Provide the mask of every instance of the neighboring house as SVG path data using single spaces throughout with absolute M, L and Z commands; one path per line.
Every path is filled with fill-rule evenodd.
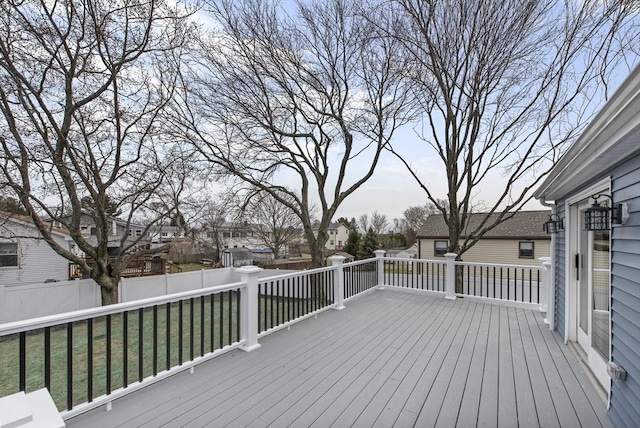
M 640 67 L 636 67 L 576 141 L 567 151 L 534 194 L 542 203 L 551 203 L 558 220 L 563 221 L 563 229 L 553 235 L 552 265 L 554 280 L 553 299 L 549 302 L 547 320 L 567 342 L 573 343 L 580 356 L 609 396 L 609 414 L 615 426 L 637 426 L 640 421 Z M 594 195 L 609 195 L 615 204 L 626 204 L 617 216 L 624 224 L 601 224 L 601 230 L 586 230 L 585 212 L 592 207 Z M 614 374 L 617 368 L 619 374 L 626 373 L 626 380 L 613 380 L 607 368 Z M 598 202 L 612 204 L 607 196 L 600 196 Z
M 542 229 L 542 224 L 547 221 L 551 211 L 519 211 L 510 219 L 503 222 L 488 232 L 472 247 L 461 255 L 464 262 L 529 265 L 540 265 L 539 257 L 548 257 L 550 253 L 550 238 Z M 448 229 L 442 215 L 430 215 L 425 222 L 424 226 L 418 233 L 418 254 L 420 259 L 431 259 L 443 257 L 447 250 L 449 244 L 448 237 Z M 468 223 L 468 230 L 476 230 L 477 226 L 488 215 L 495 216 L 499 214 L 470 213 Z M 463 239 L 467 236 L 463 233 Z
M 404 249 L 400 248 L 390 248 L 392 249 L 387 249 L 385 253 L 385 257 L 395 258 L 399 257 L 396 255 L 402 252 L 405 251 Z
M 223 251 L 221 259 L 222 261 L 222 267 L 235 267 L 248 266 L 253 265 L 254 256 L 252 252 L 247 248 L 228 248 Z
M 332 222 L 328 228 L 328 232 L 329 238 L 325 244 L 325 249 L 329 250 L 333 250 L 342 251 L 348 239 L 349 233 L 348 227 L 341 223 L 337 222 Z M 314 230 L 315 235 L 317 236 L 317 230 Z
M 145 226 L 132 223 L 127 224 L 126 221 L 116 218 L 111 218 L 108 233 L 108 251 L 110 255 L 116 256 L 119 253 L 121 237 L 126 235 L 127 239 L 136 239 L 143 235 Z M 80 232 L 82 237 L 86 239 L 89 244 L 93 246 L 97 246 L 96 227 L 95 223 L 90 214 L 83 212 L 80 219 Z M 140 240 L 140 245 L 146 245 L 150 241 L 147 239 Z M 75 250 L 76 254 L 81 256 L 84 254 L 79 250 Z M 58 226 L 62 226 L 60 223 Z
M 260 249 L 264 248 L 264 243 L 254 232 L 252 228 L 247 223 L 239 222 L 225 222 L 216 227 L 216 230 L 211 230 L 205 225 L 203 228 L 204 235 L 206 240 L 212 244 L 215 240 L 215 235 L 217 232 L 222 248 L 222 249 L 231 248 L 237 248 Z
M 67 280 L 69 276 L 69 264 L 68 260 L 56 253 L 44 239 L 29 217 L 14 215 L 7 215 L 0 213 L 0 285 L 14 285 L 34 283 L 41 283 L 49 279 L 58 280 Z M 62 248 L 71 249 L 73 244 L 69 235 L 65 229 L 54 227 L 52 231 L 52 237 Z
M 417 242 L 410 247 L 402 250 L 396 251 L 394 251 L 391 255 L 387 255 L 388 257 L 401 258 L 417 258 L 418 256 L 418 244 Z M 391 250 L 386 253 L 389 253 L 393 250 Z
M 154 225 L 149 228 L 147 235 L 152 243 L 163 244 L 172 242 L 177 239 L 185 237 L 184 229 L 178 226 L 164 225 Z M 133 236 L 134 233 L 136 237 L 141 236 L 141 226 L 130 224 L 129 236 Z
M 330 260 L 329 261 L 329 257 L 337 255 L 340 256 L 345 257 L 344 261 L 342 262 L 346 263 L 349 263 L 355 261 L 355 256 L 349 253 L 343 251 L 337 250 L 327 250 L 325 249 L 324 253 L 325 263 L 326 265 L 330 265 L 332 264 Z
M 154 248 L 174 241 L 185 236 L 184 231 L 181 227 L 168 225 L 164 224 L 152 225 L 148 228 L 144 225 L 131 222 L 118 218 L 114 217 L 110 219 L 110 226 L 108 232 L 108 250 L 111 255 L 117 255 L 120 247 L 121 237 L 126 236 L 125 242 L 138 240 L 138 245 L 145 247 L 150 245 Z M 93 246 L 97 246 L 96 229 L 95 222 L 89 213 L 82 213 L 80 221 L 80 227 L 81 235 Z
M 245 222 L 224 222 L 214 230 L 205 225 L 200 233 L 200 238 L 210 246 L 214 246 L 216 241 L 215 236 L 217 233 L 218 237 L 221 257 L 225 249 L 238 248 L 246 248 L 253 252 L 256 260 L 266 263 L 273 261 L 273 251 L 266 247 L 265 237 L 273 238 L 271 234 L 266 226 L 261 226 L 257 224 L 249 224 Z M 297 238 L 286 244 L 281 246 L 279 253 L 280 258 L 287 258 L 290 253 L 290 245 L 297 245 L 301 242 L 301 238 Z M 259 229 L 265 233 L 258 233 Z
M 259 249 L 252 249 L 251 252 L 255 261 L 260 264 L 268 264 L 274 261 L 274 256 L 272 250 L 267 248 L 263 248 Z

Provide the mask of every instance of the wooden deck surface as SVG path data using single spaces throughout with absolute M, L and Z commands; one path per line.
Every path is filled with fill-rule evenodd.
M 251 353 L 235 350 L 195 367 L 195 374 L 183 372 L 113 402 L 113 410 L 96 409 L 67 421 L 67 427 L 267 427 L 433 427 L 474 427 L 590 427 L 611 426 L 602 398 L 598 395 L 568 347 L 544 325 L 539 311 L 481 303 L 470 299 L 449 300 L 424 294 L 386 289 L 368 294 L 348 303 L 345 310 L 327 312 L 260 339 L 261 347 Z

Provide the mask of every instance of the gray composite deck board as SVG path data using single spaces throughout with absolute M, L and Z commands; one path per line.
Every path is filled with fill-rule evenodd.
M 513 367 L 514 381 L 516 389 L 515 397 L 516 401 L 516 408 L 519 426 L 524 428 L 540 426 L 532 388 L 529 379 L 529 368 L 527 364 L 525 349 L 525 340 L 527 340 L 527 336 L 523 336 L 523 327 L 529 328 L 523 325 L 518 318 L 519 311 L 513 309 L 509 311 L 509 317 L 512 328 L 510 329 L 512 346 L 511 350 L 513 358 Z
M 567 346 L 543 324 L 539 311 L 490 304 L 471 299 L 448 300 L 425 293 L 386 289 L 369 293 L 347 303 L 347 308 L 341 311 L 328 311 L 260 339 L 261 347 L 250 353 L 234 350 L 196 366 L 194 374 L 183 372 L 114 401 L 112 410 L 96 409 L 66 421 L 69 427 L 95 426 L 156 427 L 166 426 L 297 427 L 373 427 L 564 426 L 611 426 L 603 402 Z
M 482 311 L 482 317 L 474 346 L 469 372 L 462 395 L 462 399 L 458 406 L 458 410 L 456 426 L 461 427 L 475 426 L 478 422 L 478 418 L 483 375 L 484 375 L 485 359 L 487 348 L 489 327 L 493 305 L 483 305 Z M 462 413 L 460 409 L 466 409 Z
M 516 397 L 516 386 L 514 380 L 514 371 L 512 353 L 511 331 L 518 327 L 513 325 L 513 321 L 510 316 L 511 308 L 501 308 L 500 312 L 499 331 L 499 358 L 498 362 L 499 372 L 498 395 L 499 404 L 498 413 L 498 426 L 517 426 L 518 420 Z
M 498 420 L 498 406 L 499 402 L 498 395 L 498 377 L 499 331 L 499 314 L 500 308 L 496 306 L 491 308 L 491 314 L 488 333 L 484 366 L 480 397 L 477 426 L 486 427 L 496 427 Z

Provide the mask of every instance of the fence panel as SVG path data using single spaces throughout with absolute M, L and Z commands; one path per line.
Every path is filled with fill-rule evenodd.
M 92 279 L 63 281 L 10 286 L 0 285 L 0 324 L 32 318 L 85 309 L 101 305 L 100 289 Z

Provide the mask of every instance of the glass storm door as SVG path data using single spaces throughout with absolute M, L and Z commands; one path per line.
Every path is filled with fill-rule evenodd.
M 610 338 L 610 231 L 584 231 L 583 211 L 591 204 L 587 201 L 580 204 L 578 210 L 580 227 L 577 232 L 578 240 L 578 252 L 575 257 L 576 272 L 578 285 L 577 300 L 577 335 L 578 343 L 587 355 L 587 363 L 596 377 L 607 391 L 609 387 L 609 378 L 606 371 L 606 364 L 609 360 Z

